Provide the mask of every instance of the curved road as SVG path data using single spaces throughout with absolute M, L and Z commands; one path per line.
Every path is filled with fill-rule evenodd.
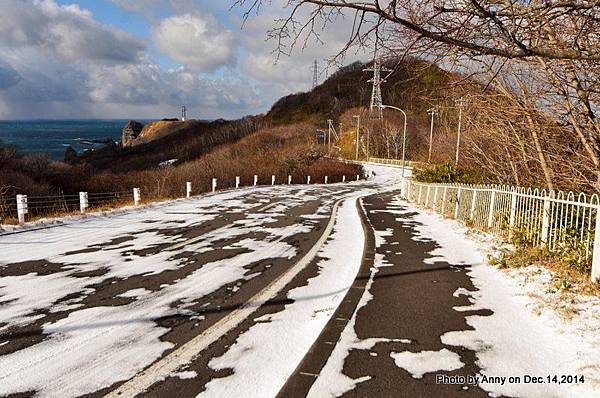
M 438 383 L 438 377 L 484 374 L 480 361 L 494 347 L 476 338 L 470 343 L 467 338 L 474 330 L 471 319 L 492 319 L 493 311 L 473 305 L 479 293 L 469 269 L 484 262 L 472 243 L 455 239 L 398 198 L 399 169 L 370 165 L 376 176 L 365 182 L 327 185 L 259 187 L 229 191 L 67 222 L 58 227 L 0 236 L 0 395 L 54 397 L 96 396 L 203 397 L 331 397 L 441 397 L 502 395 L 512 390 L 492 384 Z M 542 387 L 526 386 L 524 396 L 552 396 Z M 536 355 L 534 344 L 521 349 L 522 355 Z

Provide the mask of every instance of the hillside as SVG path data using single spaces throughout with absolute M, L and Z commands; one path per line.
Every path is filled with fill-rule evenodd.
M 219 120 L 211 122 L 194 120 L 184 122 L 174 121 L 162 121 L 150 123 L 143 128 L 139 136 L 127 146 L 112 146 L 80 155 L 73 163 L 86 165 L 98 170 L 109 170 L 115 172 L 124 172 L 156 168 L 162 162 L 175 159 L 180 163 L 195 159 L 217 146 L 238 141 L 239 139 L 256 131 L 263 122 L 261 115 L 232 121 Z
M 267 114 L 267 118 L 274 124 L 284 124 L 300 122 L 307 122 L 317 124 L 325 124 L 328 119 L 338 120 L 345 110 L 356 107 L 369 105 L 371 96 L 372 86 L 369 81 L 372 77 L 372 72 L 362 71 L 369 65 L 356 62 L 338 70 L 321 84 L 311 91 L 293 94 L 283 97 L 275 103 Z M 451 75 L 433 64 L 413 59 L 406 59 L 401 62 L 397 60 L 388 60 L 384 66 L 394 71 L 382 86 L 383 103 L 401 107 L 409 113 L 426 115 L 426 109 L 446 94 L 443 89 L 450 81 Z

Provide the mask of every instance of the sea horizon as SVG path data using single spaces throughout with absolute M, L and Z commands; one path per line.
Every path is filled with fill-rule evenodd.
M 90 142 L 94 140 L 109 140 L 118 141 L 121 137 L 121 131 L 129 119 L 50 119 L 36 118 L 38 119 L 22 119 L 0 120 L 0 142 L 10 145 L 16 145 L 19 152 L 24 155 L 35 153 L 48 153 L 53 160 L 63 160 L 66 148 L 71 147 L 80 153 L 86 150 L 94 150 L 100 148 L 103 144 Z M 145 123 L 152 121 L 151 119 L 132 119 Z

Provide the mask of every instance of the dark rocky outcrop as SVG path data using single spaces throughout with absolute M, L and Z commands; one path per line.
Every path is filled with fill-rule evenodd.
M 134 140 L 138 137 L 145 125 L 134 120 L 129 120 L 122 130 L 121 146 L 125 147 L 130 146 Z

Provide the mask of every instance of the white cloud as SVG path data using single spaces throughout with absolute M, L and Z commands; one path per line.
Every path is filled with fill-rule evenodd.
M 232 65 L 235 61 L 235 41 L 233 33 L 218 23 L 210 14 L 198 15 L 185 14 L 164 19 L 153 31 L 153 37 L 156 47 L 175 61 L 179 62 L 191 68 L 206 72 L 212 72 L 224 65 Z
M 71 61 L 84 61 L 109 63 L 122 62 L 136 62 L 144 49 L 143 43 L 131 35 L 121 30 L 102 25 L 95 20 L 89 11 L 82 9 L 76 5 L 59 5 L 53 0 L 34 1 L 30 0 L 3 0 L 2 7 L 2 22 L 0 26 L 0 46 L 11 49 L 33 48 L 47 55 Z

